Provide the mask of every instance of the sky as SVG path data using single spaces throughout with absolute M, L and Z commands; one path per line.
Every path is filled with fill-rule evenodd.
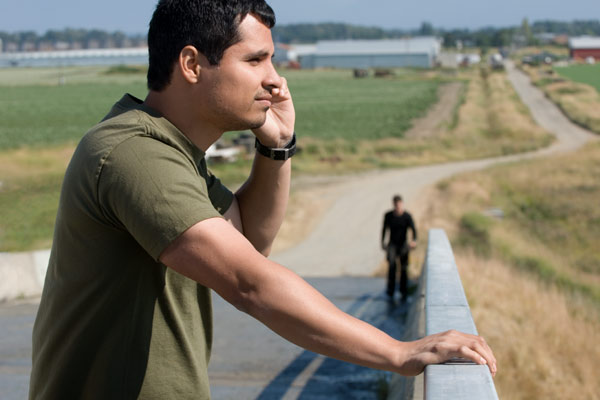
M 600 8 L 598 0 L 497 0 L 414 0 L 410 1 L 394 0 L 266 0 L 276 12 L 278 24 L 329 22 L 340 22 L 366 26 L 376 26 L 388 29 L 417 29 L 424 21 L 432 23 L 435 28 L 464 28 L 475 29 L 487 26 L 503 27 L 520 25 L 524 17 L 531 22 L 544 19 L 567 21 L 578 19 L 600 19 Z M 100 1 L 78 0 L 0 0 L 0 31 L 12 32 L 30 30 L 43 33 L 50 29 L 81 28 L 111 31 L 119 30 L 129 34 L 146 33 L 148 23 L 157 0 L 104 0 Z

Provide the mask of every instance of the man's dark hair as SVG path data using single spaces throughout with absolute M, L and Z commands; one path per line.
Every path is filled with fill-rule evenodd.
M 393 198 L 393 203 L 396 204 L 399 202 L 403 201 L 402 197 L 399 195 L 395 195 Z
M 192 45 L 207 58 L 211 65 L 218 65 L 226 49 L 240 41 L 238 29 L 240 23 L 249 13 L 255 16 L 271 29 L 275 24 L 275 16 L 271 7 L 263 0 L 160 0 L 150 22 L 148 37 L 149 57 L 149 68 L 147 78 L 147 85 L 150 90 L 161 91 L 170 83 L 174 65 L 182 49 L 188 45 Z

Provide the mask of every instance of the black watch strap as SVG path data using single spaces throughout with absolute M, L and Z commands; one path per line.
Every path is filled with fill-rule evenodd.
M 255 143 L 255 147 L 258 153 L 266 157 L 271 159 L 280 161 L 284 161 L 292 157 L 296 152 L 296 136 L 294 131 L 293 137 L 290 142 L 283 148 L 271 148 L 264 145 L 256 138 Z

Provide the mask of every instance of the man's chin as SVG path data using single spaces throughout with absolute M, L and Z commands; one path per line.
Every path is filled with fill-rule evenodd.
M 250 129 L 256 129 L 261 127 L 265 124 L 266 120 L 266 114 L 263 118 L 252 121 L 250 121 Z

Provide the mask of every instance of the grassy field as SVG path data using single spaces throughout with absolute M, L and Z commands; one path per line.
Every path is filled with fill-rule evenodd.
M 426 137 L 417 136 L 408 138 L 391 137 L 375 140 L 366 138 L 354 140 L 338 139 L 326 141 L 316 138 L 307 138 L 302 140 L 303 152 L 294 162 L 294 167 L 297 172 L 318 173 L 324 171 L 331 173 L 354 171 L 377 168 L 395 168 L 467 159 L 489 157 L 532 150 L 549 144 L 553 138 L 535 124 L 528 111 L 519 100 L 514 90 L 503 73 L 490 73 L 486 70 L 472 69 L 460 73 L 452 78 L 463 83 L 465 89 L 455 108 L 452 118 L 446 121 L 442 121 L 433 134 Z M 437 76 L 433 78 L 445 83 L 449 78 Z
M 567 68 L 568 73 L 587 80 L 590 84 L 576 82 L 570 79 L 566 79 L 552 68 L 547 66 L 537 67 L 522 66 L 522 68 L 530 77 L 533 83 L 541 88 L 550 99 L 557 104 L 566 115 L 574 122 L 596 133 L 600 133 L 600 114 L 598 111 L 600 108 L 600 91 L 595 87 L 591 85 L 597 79 L 589 78 L 589 70 L 583 65 L 576 65 Z M 600 71 L 599 66 L 590 66 L 595 68 L 597 74 Z
M 297 113 L 297 130 L 302 151 L 294 159 L 294 173 L 323 174 L 354 172 L 367 169 L 401 167 L 472 158 L 478 158 L 530 150 L 548 144 L 551 137 L 536 126 L 527 111 L 518 100 L 503 74 L 488 74 L 475 69 L 452 75 L 437 71 L 396 70 L 394 76 L 383 79 L 378 78 L 354 79 L 350 71 L 283 71 L 291 86 Z M 0 251 L 16 251 L 46 247 L 51 239 L 52 226 L 63 172 L 76 143 L 88 128 L 101 119 L 113 103 L 126 91 L 143 98 L 146 92 L 144 71 L 95 68 L 0 70 L 0 191 L 2 195 L 0 214 Z M 433 137 L 407 139 L 402 136 L 415 119 L 424 115 L 429 107 L 436 101 L 438 88 L 447 81 L 462 81 L 465 89 L 450 121 L 444 121 Z M 226 184 L 235 185 L 247 176 L 251 163 L 250 155 L 232 164 L 212 164 L 211 168 Z
M 585 64 L 573 65 L 566 67 L 555 67 L 554 70 L 560 75 L 573 81 L 586 84 L 594 87 L 600 92 L 600 63 L 592 65 Z
M 296 130 L 304 137 L 323 139 L 368 140 L 393 137 L 402 137 L 404 132 L 411 126 L 411 120 L 424 114 L 436 99 L 438 80 L 427 80 L 420 78 L 418 74 L 406 73 L 391 79 L 356 79 L 352 77 L 351 71 L 288 71 L 284 74 L 288 80 L 294 99 L 294 103 L 297 114 Z
M 347 140 L 402 137 L 404 131 L 410 127 L 412 118 L 422 116 L 436 99 L 437 80 L 412 79 L 413 74 L 396 79 L 352 79 L 350 71 L 325 71 L 314 73 L 303 71 L 285 71 L 294 96 L 297 115 L 297 130 L 302 136 L 324 139 L 343 138 Z M 77 74 L 76 70 L 71 71 L 73 78 L 65 72 L 65 84 L 58 85 L 61 75 L 60 70 L 53 70 L 42 78 L 32 79 L 36 84 L 28 84 L 31 70 L 18 71 L 0 70 L 0 149 L 54 145 L 77 142 L 87 130 L 104 116 L 111 106 L 123 93 L 128 92 L 143 98 L 146 92 L 143 74 L 120 74 L 94 69 L 95 73 L 83 73 Z
M 600 357 L 600 348 L 596 345 L 600 340 L 600 252 L 597 241 L 600 236 L 600 210 L 597 205 L 600 194 L 600 144 L 595 142 L 574 154 L 498 167 L 485 171 L 467 174 L 442 182 L 428 194 L 428 204 L 423 223 L 424 227 L 444 227 L 451 237 L 461 275 L 478 329 L 491 345 L 499 361 L 500 371 L 495 380 L 500 398 L 521 399 L 541 398 L 550 399 L 599 399 L 600 383 L 597 378 L 596 365 Z M 501 218 L 491 216 L 490 209 L 501 210 Z

